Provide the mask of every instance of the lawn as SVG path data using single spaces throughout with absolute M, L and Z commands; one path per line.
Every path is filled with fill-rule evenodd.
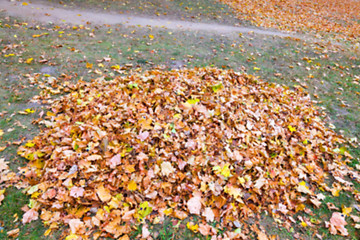
M 76 82 L 80 79 L 87 81 L 103 76 L 107 79 L 128 74 L 131 70 L 141 71 L 157 68 L 166 70 L 185 67 L 189 68 L 209 66 L 239 71 L 258 76 L 262 79 L 291 87 L 300 86 L 311 94 L 312 99 L 328 114 L 323 118 L 330 127 L 348 139 L 347 149 L 354 158 L 349 165 L 358 169 L 360 153 L 357 140 L 360 136 L 360 57 L 359 50 L 349 43 L 338 45 L 332 45 L 325 42 L 307 42 L 302 40 L 256 35 L 240 35 L 236 34 L 223 36 L 209 33 L 174 31 L 135 27 L 125 28 L 121 26 L 79 26 L 48 24 L 27 24 L 24 20 L 6 17 L 1 13 L 0 38 L 1 55 L 0 62 L 0 148 L 5 147 L 0 153 L 0 157 L 7 161 L 11 170 L 15 171 L 26 164 L 26 160 L 17 155 L 17 148 L 38 134 L 41 128 L 33 124 L 51 103 L 52 99 L 59 98 L 63 93 L 52 93 L 45 85 L 61 85 L 62 81 Z M 130 13 L 173 16 L 205 21 L 218 21 L 222 23 L 233 23 L 237 22 L 230 16 L 231 11 L 224 5 L 214 5 L 205 0 L 196 3 L 184 0 L 182 12 L 175 11 L 181 3 L 177 1 L 169 1 L 164 9 L 162 2 L 152 5 L 145 1 L 142 9 L 130 4 L 122 5 L 115 1 L 104 2 L 94 1 L 94 9 L 108 9 Z M 260 223 L 265 229 L 268 235 L 276 235 L 280 239 L 295 239 L 299 236 L 304 239 L 314 239 L 315 230 L 325 239 L 350 239 L 331 235 L 324 225 L 324 221 L 329 221 L 332 213 L 325 204 L 316 210 L 309 204 L 306 213 L 300 212 L 293 216 L 297 223 L 285 229 L 280 218 L 274 219 L 263 213 Z M 28 203 L 29 198 L 20 190 L 2 183 L 5 190 L 5 197 L 0 207 L 0 239 L 7 239 L 9 230 L 20 228 L 18 239 L 58 239 L 62 234 L 61 229 L 48 236 L 43 236 L 47 229 L 39 220 L 23 225 L 21 221 L 23 212 L 21 208 Z M 166 219 L 163 224 L 151 225 L 149 231 L 159 239 L 183 239 L 204 238 L 199 234 L 192 233 L 186 226 L 186 222 L 191 220 L 179 221 L 174 219 Z M 359 216 L 359 202 L 355 200 L 353 193 L 343 191 L 337 196 L 325 193 L 324 202 L 333 204 L 341 210 L 345 207 L 352 207 L 352 215 Z M 352 239 L 359 239 L 359 230 L 354 228 L 354 222 L 347 217 L 348 223 L 347 228 Z M 50 98 L 40 101 L 30 101 L 35 96 L 42 96 L 49 93 Z M 301 218 L 307 218 L 315 227 L 306 226 L 302 224 Z M 141 226 L 135 226 L 134 235 L 141 233 Z M 356 191 L 360 191 L 360 184 L 354 181 Z M 74 8 L 72 1 L 61 1 Z M 255 240 L 256 235 L 253 231 L 249 236 Z M 79 1 L 80 7 L 85 6 L 83 1 Z

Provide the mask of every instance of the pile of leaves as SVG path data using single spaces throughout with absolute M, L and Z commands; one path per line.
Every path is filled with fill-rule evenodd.
M 355 0 L 347 0 L 343 1 L 335 0 L 298 0 L 294 1 L 268 0 L 220 0 L 236 10 L 240 19 L 248 20 L 259 26 L 276 28 L 281 30 L 294 31 L 313 31 L 323 33 L 335 33 L 339 34 L 340 38 L 347 38 L 353 40 L 360 37 L 360 2 Z
M 40 218 L 49 228 L 46 235 L 64 223 L 70 227 L 69 239 L 106 236 L 111 237 L 127 236 L 138 223 L 150 222 L 155 223 L 161 222 L 166 216 L 182 219 L 194 214 L 202 218 L 201 222 L 187 227 L 204 235 L 217 235 L 219 227 L 228 229 L 226 235 L 231 238 L 245 237 L 241 230 L 246 220 L 264 211 L 274 216 L 290 216 L 305 209 L 305 203 L 320 206 L 324 195 L 316 193 L 320 190 L 338 193 L 341 189 L 351 190 L 351 185 L 344 177 L 349 174 L 354 179 L 359 180 L 357 173 L 348 169 L 345 163 L 351 156 L 343 149 L 336 146 L 345 141 L 322 123 L 321 114 L 300 86 L 293 90 L 270 83 L 266 83 L 252 76 L 214 68 L 198 68 L 170 71 L 153 70 L 142 73 L 135 73 L 110 80 L 100 78 L 90 82 L 80 81 L 76 84 L 67 83 L 61 90 L 69 93 L 54 102 L 40 122 L 45 126 L 39 135 L 19 148 L 19 154 L 29 160 L 28 166 L 21 168 L 22 179 L 30 185 L 25 190 L 31 197 L 30 204 L 24 208 L 24 223 Z M 332 186 L 327 186 L 324 181 L 331 175 L 335 178 Z M 219 223 L 215 229 L 213 222 Z

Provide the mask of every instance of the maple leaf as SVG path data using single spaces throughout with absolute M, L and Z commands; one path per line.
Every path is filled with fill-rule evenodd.
M 105 186 L 101 185 L 97 188 L 96 192 L 98 196 L 102 202 L 106 202 L 110 200 L 112 197 L 109 190 L 103 187 Z
M 193 222 L 187 222 L 186 226 L 187 226 L 188 229 L 196 233 L 198 232 L 199 226 L 198 224 L 194 224 Z
M 111 158 L 108 162 L 108 165 L 111 166 L 109 167 L 113 169 L 120 164 L 121 164 L 121 155 L 119 154 L 117 154 Z
M 140 203 L 139 208 L 138 207 L 137 212 L 141 219 L 145 218 L 148 215 L 152 212 L 152 207 L 149 206 L 149 202 L 145 201 L 145 202 Z
M 172 173 L 176 171 L 175 170 L 172 166 L 170 162 L 167 162 L 165 161 L 161 163 L 161 171 L 162 175 L 167 176 L 168 176 Z
M 81 197 L 83 196 L 85 191 L 84 188 L 80 187 L 73 186 L 70 191 L 70 196 L 74 197 L 75 198 Z
M 33 209 L 31 209 L 27 211 L 23 216 L 22 223 L 25 224 L 30 222 L 34 220 L 37 220 L 39 215 L 37 211 Z
M 130 219 L 134 219 L 133 218 L 134 213 L 135 215 L 136 209 L 135 209 L 125 212 L 123 216 L 122 215 L 122 220 L 126 222 L 132 220 Z
M 348 224 L 347 223 L 343 214 L 339 212 L 334 212 L 330 220 L 330 225 L 329 229 L 331 234 L 332 234 L 336 235 L 338 230 L 342 236 L 348 236 L 348 232 L 346 228 L 344 227 Z
M 215 215 L 214 214 L 213 210 L 209 207 L 208 207 L 206 208 L 205 208 L 202 214 L 202 216 L 204 216 L 205 217 L 207 222 L 213 222 L 214 220 Z
M 69 224 L 70 229 L 71 233 L 75 233 L 73 234 L 79 233 L 83 233 L 85 229 L 85 224 L 79 219 L 70 219 L 68 224 Z
M 131 191 L 135 191 L 137 189 L 137 185 L 135 181 L 134 182 L 133 180 L 129 182 L 128 185 L 128 190 Z
M 201 198 L 197 196 L 190 198 L 187 203 L 187 207 L 188 207 L 190 213 L 193 214 L 200 215 L 201 206 L 202 206 L 201 202 Z
M 200 223 L 198 229 L 198 230 L 202 235 L 206 236 L 210 235 L 211 230 L 211 226 L 207 224 L 204 224 Z
M 255 188 L 259 189 L 264 186 L 267 182 L 267 179 L 266 179 L 262 177 L 260 178 L 255 182 L 254 187 Z
M 297 191 L 307 194 L 312 194 L 312 192 L 307 185 L 305 181 L 301 181 L 298 185 L 297 187 Z
M 142 141 L 145 141 L 149 136 L 149 132 L 147 131 L 143 132 L 142 132 L 136 137 Z
M 138 154 L 136 158 L 138 159 L 136 160 L 143 161 L 144 161 L 148 159 L 148 157 L 145 153 L 141 152 L 140 154 L 139 152 L 139 156 Z

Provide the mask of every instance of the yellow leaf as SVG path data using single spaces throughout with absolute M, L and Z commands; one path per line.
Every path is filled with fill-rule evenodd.
M 27 6 L 29 4 L 25 2 L 22 3 L 23 6 Z
M 137 183 L 136 185 L 135 180 L 134 182 L 133 180 L 129 182 L 128 186 L 128 190 L 133 191 L 135 191 L 137 188 Z
M 341 190 L 342 189 L 332 189 L 331 191 L 333 196 L 338 197 Z
M 224 177 L 228 177 L 232 174 L 230 174 L 230 169 L 229 168 L 230 164 L 226 164 L 225 167 L 224 165 L 221 171 L 221 175 L 223 175 Z
M 4 194 L 6 190 L 7 189 L 4 189 L 0 190 L 0 195 Z
M 111 65 L 111 69 L 118 70 L 120 69 L 120 66 L 118 65 L 113 65 L 112 67 Z
M 307 227 L 307 223 L 303 221 L 301 222 L 301 226 L 306 227 Z
M 257 71 L 262 69 L 259 69 L 261 68 L 256 67 L 252 68 Z
M 350 216 L 348 215 L 352 212 L 352 208 L 350 207 L 347 208 L 345 207 L 342 208 L 342 213 L 345 215 Z
M 167 208 L 169 209 L 165 209 L 163 212 L 166 216 L 170 216 L 168 215 L 172 214 L 173 210 L 172 208 Z
M 191 99 L 187 100 L 187 103 L 191 104 L 195 104 L 199 102 L 201 100 L 197 99 Z
M 46 232 L 45 230 L 44 236 L 48 236 L 51 232 L 53 230 L 49 228 Z
M 31 64 L 31 63 L 33 60 L 33 58 L 29 58 L 25 61 L 27 64 Z
M 187 228 L 196 233 L 198 232 L 198 228 L 199 228 L 198 224 L 193 225 L 195 224 L 191 222 L 188 222 L 186 226 L 187 226 Z
M 149 206 L 149 202 L 145 201 L 145 202 L 140 203 L 138 210 L 137 208 L 137 213 L 139 217 L 138 221 L 139 219 L 140 221 L 152 212 L 152 207 Z
M 71 234 L 69 235 L 64 239 L 67 240 L 77 240 L 81 239 L 80 236 L 79 236 L 75 234 Z
M 149 35 L 150 40 L 153 40 L 154 38 L 154 36 L 153 35 Z
M 86 68 L 91 69 L 93 68 L 93 64 L 87 62 L 86 64 Z
M 224 176 L 224 177 L 228 177 L 231 176 L 231 173 L 229 168 L 230 164 L 228 163 L 226 164 L 221 168 L 220 166 L 214 166 L 213 169 L 214 170 L 216 174 L 220 174 Z
M 289 125 L 288 128 L 289 129 L 291 133 L 296 131 L 296 127 L 291 127 L 293 126 Z
M 24 112 L 30 113 L 34 113 L 36 111 L 34 110 L 29 108 L 24 110 L 26 111 Z
M 3 130 L 0 129 L 0 137 L 3 136 L 4 133 Z
M 32 142 L 32 141 L 28 141 L 25 145 L 27 147 L 32 147 L 36 145 Z

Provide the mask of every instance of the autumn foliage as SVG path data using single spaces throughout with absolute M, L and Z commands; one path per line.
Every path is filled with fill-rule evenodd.
M 342 38 L 357 39 L 360 35 L 360 1 L 354 0 L 297 0 L 293 1 L 281 0 L 220 0 L 235 9 L 240 19 L 248 20 L 254 23 L 258 26 L 276 28 L 280 30 L 293 31 L 310 31 L 322 33 L 338 33 Z
M 45 127 L 39 135 L 19 148 L 19 154 L 29 160 L 28 166 L 21 169 L 22 179 L 30 185 L 25 190 L 31 197 L 30 206 L 24 216 L 23 223 L 39 218 L 49 227 L 48 234 L 62 224 L 69 225 L 69 239 L 104 236 L 117 238 L 130 233 L 135 225 L 146 220 L 154 223 L 161 222 L 166 215 L 183 220 L 193 213 L 203 219 L 199 223 L 187 225 L 192 230 L 207 235 L 218 235 L 217 229 L 210 223 L 217 221 L 219 227 L 229 229 L 225 234 L 231 238 L 246 238 L 240 229 L 248 218 L 265 211 L 274 216 L 282 217 L 291 216 L 296 212 L 304 210 L 306 202 L 319 208 L 322 198 L 318 190 L 336 192 L 353 188 L 344 178 L 348 174 L 359 180 L 357 173 L 346 168 L 344 160 L 351 157 L 347 152 L 336 147 L 345 141 L 333 131 L 327 128 L 321 119 L 321 114 L 300 86 L 293 90 L 271 83 L 266 83 L 252 76 L 213 68 L 200 69 L 164 71 L 156 70 L 133 74 L 108 81 L 101 78 L 88 82 L 80 81 L 76 84 L 66 83 L 60 88 L 69 93 L 53 103 L 41 122 Z M 336 179 L 332 186 L 328 186 L 323 182 L 331 175 Z

